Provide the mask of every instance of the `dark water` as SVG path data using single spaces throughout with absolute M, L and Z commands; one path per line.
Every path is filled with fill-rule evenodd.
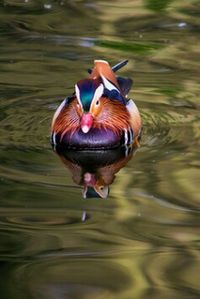
M 177 1 L 142 0 L 134 1 L 73 1 L 7 0 L 0 3 L 0 111 L 0 222 L 0 299 L 46 298 L 50 299 L 77 298 L 136 298 L 171 299 L 200 298 L 200 238 L 199 151 L 200 123 L 199 119 L 200 91 L 200 1 Z M 134 78 L 134 88 L 131 93 L 141 111 L 144 129 L 140 147 L 126 166 L 117 173 L 107 199 L 82 199 L 82 186 L 73 183 L 71 173 L 53 152 L 49 143 L 49 129 L 54 110 L 64 97 L 72 92 L 75 82 L 83 77 L 95 58 L 106 59 L 113 65 L 119 61 L 128 58 L 130 62 L 119 74 Z

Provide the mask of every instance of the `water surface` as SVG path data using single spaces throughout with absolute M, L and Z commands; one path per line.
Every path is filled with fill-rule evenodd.
M 123 1 L 55 1 L 7 0 L 0 3 L 0 99 L 0 174 L 0 253 L 1 269 L 0 291 L 2 299 L 43 298 L 47 299 L 70 298 L 130 298 L 187 299 L 200 297 L 199 277 L 200 273 L 199 236 L 200 231 L 199 220 L 200 203 L 199 190 L 199 151 L 200 123 L 199 119 L 200 91 L 200 31 L 199 22 L 200 8 L 199 1 L 157 1 L 153 0 Z M 144 129 L 140 147 L 126 166 L 117 173 L 107 199 L 82 199 L 82 186 L 74 183 L 71 174 L 51 148 L 49 141 L 51 118 L 57 106 L 65 96 L 72 92 L 76 81 L 85 77 L 86 71 L 96 58 L 108 60 L 112 65 L 123 59 L 129 59 L 129 64 L 119 74 L 134 78 L 134 87 L 130 94 L 135 100 L 141 112 Z

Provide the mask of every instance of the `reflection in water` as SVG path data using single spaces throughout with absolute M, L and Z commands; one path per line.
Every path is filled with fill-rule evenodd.
M 0 6 L 0 55 L 1 59 L 0 78 L 0 173 L 0 299 L 103 299 L 199 299 L 200 247 L 199 153 L 200 127 L 199 117 L 200 97 L 200 44 L 199 31 L 200 2 L 196 0 L 184 1 L 158 0 L 116 1 L 82 0 L 76 1 L 62 0 L 58 1 L 46 0 L 2 0 Z M 71 152 L 60 153 L 71 174 L 67 171 L 49 146 L 49 128 L 53 112 L 60 101 L 74 90 L 74 82 L 83 75 L 93 59 L 104 59 L 113 64 L 126 56 L 130 63 L 122 71 L 122 76 L 134 78 L 134 87 L 130 95 L 137 103 L 142 115 L 144 128 L 141 146 L 136 155 L 117 173 L 121 166 L 126 163 L 131 155 L 111 153 L 108 164 L 99 165 L 107 159 L 100 152 L 98 157 L 85 159 L 83 151 L 77 159 Z M 101 179 L 99 186 L 109 186 L 113 179 L 109 200 L 82 200 L 81 187 L 87 197 L 93 187 L 93 196 L 100 196 L 94 188 L 94 183 Z M 106 196 L 109 191 L 106 187 L 100 194 Z M 71 175 L 77 184 L 72 184 Z
M 80 151 L 70 150 L 63 147 L 58 146 L 54 148 L 56 152 L 60 157 L 62 161 L 67 167 L 71 172 L 73 181 L 77 184 L 83 186 L 83 198 L 107 198 L 109 193 L 109 185 L 112 184 L 115 178 L 115 174 L 123 167 L 125 166 L 137 149 L 138 145 L 134 144 L 131 146 L 125 146 L 119 147 L 115 149 L 106 150 L 86 151 Z

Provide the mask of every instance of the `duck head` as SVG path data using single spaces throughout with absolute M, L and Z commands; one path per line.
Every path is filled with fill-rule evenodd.
M 77 82 L 75 86 L 75 91 L 76 97 L 78 101 L 77 107 L 79 111 L 80 117 L 80 123 L 81 129 L 84 133 L 88 133 L 92 126 L 95 118 L 100 112 L 102 108 L 101 98 L 103 94 L 104 90 L 104 88 L 103 84 L 98 81 L 100 80 L 89 79 L 85 79 Z

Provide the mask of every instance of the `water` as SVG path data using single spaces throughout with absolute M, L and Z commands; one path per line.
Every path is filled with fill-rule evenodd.
M 199 186 L 199 130 L 200 59 L 199 22 L 200 6 L 198 1 L 158 1 L 153 0 L 137 1 L 55 1 L 7 0 L 0 3 L 0 57 L 1 61 L 0 76 L 0 137 L 0 194 L 0 248 L 1 274 L 0 287 L 1 299 L 60 298 L 132 298 L 187 299 L 200 298 L 199 211 L 200 207 Z M 83 186 L 75 180 L 57 155 L 52 151 L 49 140 L 51 118 L 57 106 L 65 96 L 71 93 L 77 80 L 83 78 L 95 58 L 107 59 L 112 65 L 124 59 L 129 59 L 129 65 L 119 73 L 134 79 L 134 88 L 131 93 L 141 111 L 144 128 L 140 147 L 120 170 L 115 169 L 108 199 L 82 199 Z

